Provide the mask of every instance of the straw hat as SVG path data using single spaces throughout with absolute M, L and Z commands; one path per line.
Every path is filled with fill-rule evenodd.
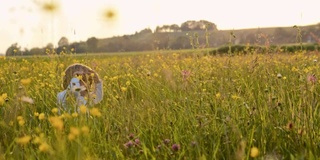
M 66 89 L 67 89 L 69 85 L 72 78 L 79 75 L 82 75 L 82 80 L 88 85 L 93 85 L 91 84 L 100 82 L 100 80 L 99 76 L 94 70 L 87 66 L 79 63 L 75 63 L 67 67 L 65 71 L 64 72 L 65 74 L 63 78 L 63 88 Z M 92 77 L 92 73 L 94 74 Z

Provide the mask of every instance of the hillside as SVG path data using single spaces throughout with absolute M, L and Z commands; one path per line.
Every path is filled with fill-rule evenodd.
M 98 42 L 97 51 L 101 51 L 105 50 L 114 52 L 119 51 L 137 51 L 141 50 L 164 49 L 188 49 L 192 48 L 191 41 L 195 46 L 198 38 L 199 44 L 197 47 L 201 48 L 205 47 L 206 41 L 206 33 L 208 33 L 208 37 L 209 47 L 219 47 L 228 44 L 231 39 L 232 44 L 270 45 L 279 45 L 290 44 L 299 42 L 299 36 L 301 36 L 301 41 L 304 43 L 318 43 L 320 35 L 320 24 L 314 25 L 296 27 L 284 27 L 262 28 L 258 28 L 235 30 L 214 30 L 206 32 L 205 30 L 182 31 L 176 32 L 160 32 L 138 33 L 131 35 L 101 39 Z M 140 48 L 136 46 L 141 46 Z

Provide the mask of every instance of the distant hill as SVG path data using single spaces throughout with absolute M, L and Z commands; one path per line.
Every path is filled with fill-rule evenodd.
M 93 53 L 102 52 L 100 53 L 116 52 L 137 51 L 179 49 L 203 48 L 207 47 L 214 48 L 224 46 L 229 44 L 258 45 L 280 45 L 297 43 L 301 41 L 303 43 L 316 43 L 320 44 L 320 23 L 312 25 L 304 26 L 275 27 L 232 30 L 218 30 L 216 24 L 203 20 L 198 21 L 187 21 L 178 26 L 177 24 L 158 26 L 153 32 L 151 29 L 147 28 L 133 34 L 100 39 L 93 37 L 90 38 L 86 41 L 69 43 L 67 37 L 62 37 L 59 42 L 59 47 L 55 48 L 56 54 L 69 52 L 82 53 Z M 34 48 L 24 51 L 20 51 L 17 44 L 10 47 L 7 51 L 6 55 L 23 55 L 46 54 L 49 49 L 53 49 L 51 44 L 44 48 Z
M 319 24 L 306 26 L 294 27 L 282 27 L 262 28 L 258 28 L 235 30 L 219 30 L 215 29 L 206 31 L 205 29 L 182 31 L 177 31 L 173 32 L 171 31 L 153 32 L 145 30 L 136 33 L 132 35 L 127 35 L 116 37 L 101 39 L 99 39 L 97 47 L 97 52 L 110 51 L 108 52 L 125 51 L 138 51 L 142 50 L 165 49 L 188 49 L 192 48 L 192 44 L 196 47 L 200 48 L 209 47 L 218 47 L 226 45 L 230 43 L 235 44 L 267 45 L 280 45 L 296 43 L 300 42 L 299 36 L 301 36 L 301 41 L 304 43 L 319 43 L 320 31 L 320 22 Z M 208 46 L 206 46 L 206 42 L 208 42 Z

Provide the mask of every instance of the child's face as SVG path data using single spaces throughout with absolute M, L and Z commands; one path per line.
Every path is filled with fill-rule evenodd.
M 82 70 L 78 70 L 80 71 L 76 71 L 74 74 L 74 76 L 82 76 L 82 80 L 79 81 L 81 87 L 85 88 L 85 89 L 80 91 L 80 95 L 83 96 L 85 96 L 87 93 L 88 92 L 86 86 L 87 88 L 87 84 L 88 85 L 86 81 L 87 81 L 86 73 Z

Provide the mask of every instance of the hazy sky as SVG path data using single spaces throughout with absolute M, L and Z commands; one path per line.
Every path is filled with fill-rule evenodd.
M 6 49 L 12 44 L 17 42 L 22 48 L 43 47 L 50 43 L 56 46 L 59 39 L 63 36 L 67 37 L 70 42 L 86 41 L 89 37 L 104 38 L 127 34 L 132 34 L 145 28 L 149 28 L 154 30 L 156 26 L 160 26 L 168 24 L 180 24 L 188 20 L 206 20 L 215 23 L 219 30 L 283 26 L 303 25 L 316 24 L 320 22 L 320 11 L 319 13 L 320 0 L 196 0 L 192 1 L 182 0 L 99 0 L 0 0 L 0 53 L 5 53 Z M 46 11 L 42 7 L 49 3 L 53 3 L 56 8 L 53 12 Z M 111 19 L 104 16 L 107 11 L 113 12 L 116 15 Z

